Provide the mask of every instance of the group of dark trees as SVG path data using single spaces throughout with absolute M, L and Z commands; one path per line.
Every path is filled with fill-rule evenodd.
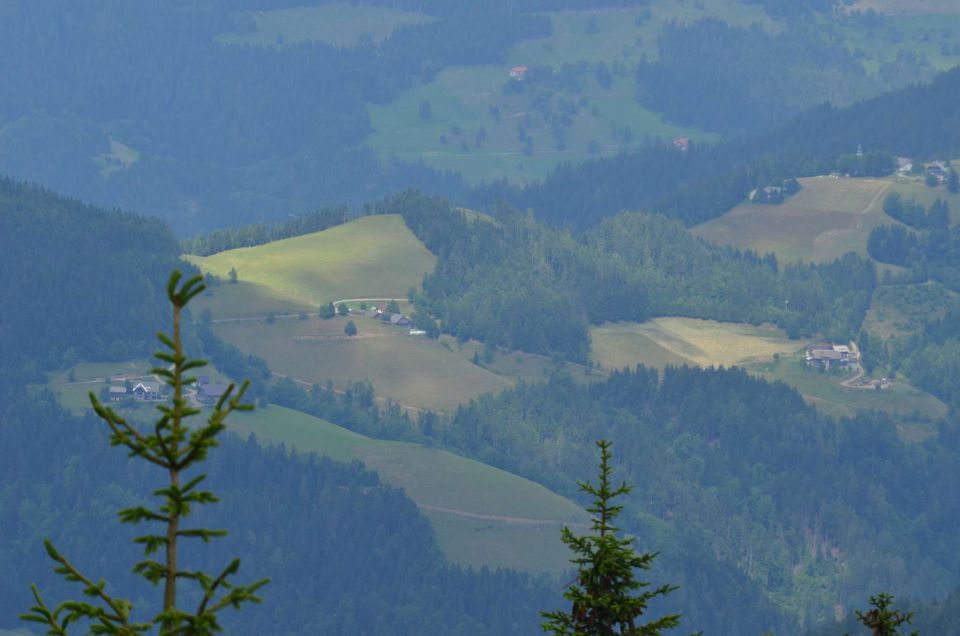
M 851 254 L 826 265 L 779 265 L 774 257 L 710 246 L 688 234 L 680 223 L 658 215 L 625 213 L 606 219 L 598 228 L 575 236 L 546 226 L 508 207 L 499 207 L 494 218 L 470 220 L 444 200 L 408 192 L 384 201 L 381 210 L 402 214 L 409 227 L 439 259 L 435 270 L 424 278 L 423 293 L 416 297 L 417 309 L 441 320 L 444 331 L 465 339 L 474 338 L 498 346 L 548 354 L 559 353 L 576 360 L 586 360 L 589 344 L 588 325 L 619 320 L 642 321 L 654 316 L 673 315 L 755 323 L 774 322 L 794 335 L 824 333 L 836 338 L 849 338 L 857 333 L 876 281 L 872 264 Z
M 876 260 L 908 269 L 900 278 L 915 282 L 937 281 L 953 291 L 960 291 L 960 229 L 956 226 L 951 229 L 949 204 L 938 198 L 928 209 L 913 200 L 904 201 L 897 193 L 892 193 L 884 200 L 884 211 L 904 225 L 881 225 L 872 230 L 868 239 L 868 253 Z
M 722 132 L 761 131 L 782 123 L 792 116 L 819 103 L 847 104 L 877 92 L 877 80 L 867 76 L 862 64 L 841 45 L 830 43 L 816 26 L 800 22 L 776 34 L 768 33 L 758 25 L 747 28 L 731 26 L 714 18 L 690 23 L 667 23 L 659 36 L 657 61 L 641 63 L 637 71 L 638 98 L 644 105 L 681 125 Z

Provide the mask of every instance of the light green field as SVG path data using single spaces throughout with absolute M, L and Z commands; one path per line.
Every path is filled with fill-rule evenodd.
M 750 366 L 750 371 L 770 380 L 780 380 L 795 388 L 812 404 L 825 413 L 834 417 L 853 416 L 859 411 L 878 410 L 906 418 L 916 414 L 925 417 L 938 418 L 946 415 L 947 407 L 936 398 L 909 385 L 907 381 L 899 377 L 895 379 L 892 386 L 879 392 L 871 388 L 846 388 L 840 384 L 851 375 L 834 375 L 820 372 L 806 368 L 800 356 L 792 357 L 781 357 L 778 361 Z
M 205 309 L 210 310 L 215 319 L 260 315 L 268 305 L 271 311 L 309 307 L 315 309 L 322 303 L 349 298 L 405 298 L 410 287 L 419 287 L 424 274 L 433 270 L 435 258 L 413 235 L 398 215 L 368 216 L 320 232 L 278 241 L 255 247 L 231 250 L 206 257 L 186 256 L 185 259 L 196 265 L 205 273 L 209 272 L 226 280 L 230 268 L 236 268 L 240 282 L 250 285 L 224 285 L 213 290 L 213 296 L 201 296 L 193 309 L 198 314 Z
M 224 44 L 266 45 L 293 44 L 309 41 L 323 42 L 335 46 L 351 46 L 356 44 L 365 36 L 376 42 L 386 39 L 398 28 L 430 21 L 431 17 L 384 7 L 358 7 L 348 4 L 322 4 L 318 6 L 307 6 L 249 13 L 244 15 L 252 21 L 255 29 L 248 33 L 232 33 L 218 36 L 218 41 Z
M 551 492 L 539 485 L 506 472 L 447 452 L 413 444 L 370 439 L 321 420 L 276 405 L 231 418 L 230 429 L 243 435 L 254 433 L 261 442 L 272 444 L 282 443 L 301 452 L 316 452 L 340 461 L 360 461 L 380 475 L 384 482 L 403 488 L 430 519 L 443 552 L 453 561 L 467 566 L 512 567 L 537 572 L 559 573 L 567 567 L 568 553 L 558 538 L 562 524 L 583 524 L 587 517 L 574 503 Z
M 762 205 L 745 202 L 724 215 L 692 229 L 692 233 L 712 243 L 753 250 L 761 254 L 772 252 L 783 262 L 819 262 L 830 261 L 850 251 L 865 255 L 867 239 L 871 230 L 878 225 L 895 222 L 882 211 L 883 196 L 893 186 L 890 180 L 833 178 L 824 176 L 801 179 L 802 190 L 781 205 Z
M 770 327 L 760 327 L 739 323 L 723 323 L 709 320 L 670 317 L 656 319 L 643 323 L 608 323 L 591 329 L 592 357 L 606 369 L 617 369 L 642 364 L 653 367 L 688 365 L 695 366 L 734 366 L 772 359 L 775 354 L 789 354 L 803 348 L 805 343 L 787 338 L 780 330 Z

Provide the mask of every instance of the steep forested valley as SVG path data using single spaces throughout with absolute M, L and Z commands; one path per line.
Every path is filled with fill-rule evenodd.
M 607 0 L 415 1 L 177 0 L 134 7 L 120 0 L 0 2 L 0 295 L 0 613 L 0 636 L 88 632 L 97 621 L 150 623 L 129 633 L 174 633 L 177 619 L 151 611 L 172 590 L 203 619 L 183 633 L 268 634 L 537 634 L 549 610 L 588 615 L 569 592 L 591 580 L 570 536 L 597 533 L 598 494 L 582 484 L 604 474 L 631 487 L 619 495 L 614 534 L 652 561 L 627 570 L 654 589 L 632 620 L 678 615 L 650 633 L 757 635 L 955 634 L 960 624 L 960 499 L 960 118 L 960 12 L 905 0 Z M 136 538 L 187 512 L 194 531 Z M 43 604 L 83 596 L 106 614 L 67 604 L 48 622 Z M 160 567 L 179 540 L 181 575 Z M 597 625 L 564 633 L 635 633 Z M 158 465 L 176 457 L 167 490 Z M 598 439 L 611 442 L 611 465 L 597 449 Z M 213 576 L 236 556 L 243 567 Z M 191 435 L 176 429 L 193 412 Z M 92 574 L 78 586 L 72 567 Z

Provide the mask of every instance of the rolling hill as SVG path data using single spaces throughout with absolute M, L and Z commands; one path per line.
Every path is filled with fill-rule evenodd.
M 184 256 L 201 270 L 227 280 L 230 269 L 236 269 L 239 285 L 227 285 L 214 289 L 212 296 L 202 298 L 196 303 L 198 311 L 209 310 L 214 318 L 233 318 L 309 307 L 313 309 L 330 301 L 353 298 L 405 298 L 410 287 L 418 287 L 425 273 L 433 269 L 435 258 L 412 234 L 398 215 L 381 215 L 361 218 L 327 230 L 248 248 L 230 250 L 206 257 Z

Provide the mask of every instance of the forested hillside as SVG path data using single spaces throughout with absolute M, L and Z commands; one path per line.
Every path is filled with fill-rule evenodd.
M 902 443 L 892 422 L 879 413 L 836 422 L 817 413 L 792 388 L 755 379 L 742 370 L 669 369 L 661 375 L 642 367 L 613 374 L 607 381 L 582 387 L 562 377 L 482 399 L 458 411 L 436 435 L 445 442 L 485 461 L 539 481 L 562 493 L 576 495 L 575 479 L 591 464 L 593 439 L 606 438 L 616 443 L 620 475 L 638 486 L 626 507 L 625 529 L 639 537 L 644 548 L 664 550 L 661 573 L 682 586 L 674 602 L 697 625 L 710 625 L 720 633 L 760 633 L 773 627 L 756 594 L 779 606 L 789 618 L 775 633 L 796 633 L 797 625 L 810 625 L 831 617 L 836 603 L 845 608 L 863 605 L 868 594 L 881 589 L 916 598 L 940 597 L 960 583 L 956 532 L 960 509 L 950 484 L 960 469 L 960 440 L 954 423 L 940 423 L 933 438 L 922 444 Z M 734 613 L 716 609 L 734 604 L 732 594 L 752 601 Z M 751 581 L 723 580 L 724 567 Z M 721 566 L 711 571 L 714 558 Z
M 96 209 L 30 185 L 0 177 L 0 293 L 8 300 L 0 305 L 0 366 L 24 379 L 36 380 L 40 370 L 74 364 L 80 357 L 117 360 L 151 352 L 153 336 L 165 320 L 163 280 L 178 264 L 178 245 L 170 229 L 162 222 L 125 213 Z
M 588 352 L 587 325 L 616 320 L 643 321 L 653 316 L 671 315 L 753 323 L 774 322 L 793 335 L 824 333 L 833 338 L 848 338 L 858 331 L 876 279 L 872 264 L 852 254 L 827 265 L 788 265 L 781 268 L 774 257 L 713 247 L 689 235 L 679 223 L 657 215 L 625 213 L 605 220 L 598 229 L 576 236 L 556 230 L 505 206 L 498 209 L 495 219 L 471 221 L 443 200 L 406 192 L 380 204 L 383 211 L 402 214 L 410 229 L 440 258 L 435 271 L 425 277 L 423 295 L 417 298 L 419 310 L 442 319 L 443 330 L 462 338 L 476 338 L 494 345 L 540 353 L 560 353 L 582 361 Z
M 253 441 L 228 438 L 209 464 L 210 483 L 223 502 L 198 516 L 198 524 L 230 530 L 228 537 L 209 546 L 189 543 L 182 548 L 187 567 L 219 570 L 231 555 L 242 556 L 241 579 L 272 577 L 272 583 L 263 591 L 264 604 L 226 615 L 229 634 L 427 634 L 443 624 L 443 633 L 466 635 L 539 634 L 537 610 L 557 603 L 556 590 L 513 572 L 465 571 L 447 564 L 435 543 L 430 525 L 402 491 L 382 485 L 375 474 L 364 471 L 359 464 L 345 465 L 314 457 L 298 457 L 281 449 L 263 449 Z M 123 451 L 109 447 L 106 426 L 91 415 L 78 419 L 57 408 L 50 396 L 29 400 L 4 390 L 0 413 L 0 527 L 5 528 L 0 558 L 4 571 L 17 573 L 0 579 L 0 628 L 15 627 L 15 617 L 30 605 L 29 582 L 36 581 L 45 595 L 52 598 L 78 593 L 54 575 L 41 541 L 48 537 L 85 570 L 110 581 L 110 589 L 133 590 L 128 596 L 146 598 L 159 594 L 128 570 L 141 554 L 130 540 L 134 529 L 121 528 L 116 520 L 116 509 L 144 499 L 156 477 L 155 471 L 127 459 Z

